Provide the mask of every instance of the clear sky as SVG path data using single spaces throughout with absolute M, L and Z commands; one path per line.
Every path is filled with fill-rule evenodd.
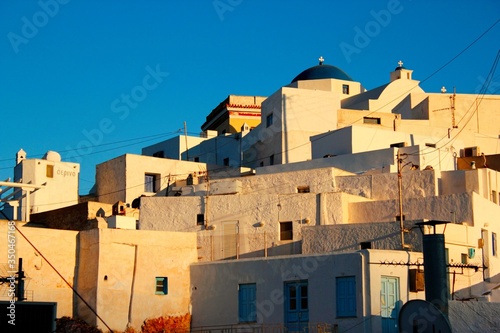
M 327 64 L 338 66 L 366 88 L 371 89 L 388 82 L 389 74 L 401 59 L 406 68 L 413 69 L 413 78 L 421 81 L 421 87 L 427 92 L 438 92 L 443 85 L 450 91 L 455 87 L 458 93 L 477 93 L 489 72 L 500 46 L 500 4 L 499 0 L 477 1 L 439 1 L 407 0 L 371 1 L 292 0 L 285 1 L 261 0 L 154 1 L 106 0 L 42 0 L 38 1 L 0 0 L 0 112 L 3 126 L 0 147 L 0 180 L 12 177 L 16 151 L 23 147 L 29 158 L 42 157 L 47 150 L 59 151 L 65 161 L 75 161 L 81 164 L 80 193 L 87 193 L 94 183 L 95 165 L 126 153 L 140 154 L 141 148 L 179 134 L 186 121 L 188 133 L 196 135 L 209 112 L 230 94 L 269 96 L 280 87 L 289 83 L 300 71 L 317 64 L 319 56 L 323 56 Z M 488 92 L 499 94 L 500 78 L 497 74 Z M 483 33 L 482 37 L 467 49 Z

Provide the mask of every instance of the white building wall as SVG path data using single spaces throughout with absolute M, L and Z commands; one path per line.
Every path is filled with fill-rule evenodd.
M 57 317 L 67 316 L 73 317 L 73 308 L 74 292 L 66 283 L 50 266 L 19 232 L 13 230 L 12 221 L 0 220 L 0 262 L 7 268 L 8 259 L 9 239 L 14 239 L 15 256 L 14 261 L 17 270 L 18 258 L 23 258 L 23 268 L 26 277 L 25 284 L 25 294 L 28 301 L 43 302 L 57 302 Z M 27 227 L 25 223 L 15 222 L 16 226 L 20 229 L 22 233 L 50 262 L 71 285 L 75 285 L 75 268 L 77 264 L 75 249 L 77 245 L 77 231 L 59 230 Z M 7 290 L 7 284 L 1 284 L 0 300 L 9 300 Z
M 30 213 L 38 213 L 73 205 L 78 203 L 78 197 L 79 175 L 80 167 L 78 163 L 64 162 L 57 160 L 43 159 L 24 159 L 14 167 L 14 182 L 28 183 L 36 185 L 44 185 L 43 187 L 30 195 Z M 22 212 L 18 212 L 18 217 L 24 216 L 24 210 L 27 201 L 23 198 L 23 205 L 19 205 Z M 52 172 L 48 171 L 48 167 L 52 169 Z
M 281 164 L 307 160 L 311 158 L 309 137 L 335 128 L 337 124 L 337 118 L 335 110 L 340 107 L 340 98 L 338 93 L 317 90 L 301 89 L 282 87 L 262 103 L 261 124 L 252 131 L 243 144 L 244 158 L 246 165 L 251 167 L 266 166 L 272 164 Z M 272 114 L 274 124 L 267 126 L 267 117 Z M 271 163 L 271 156 L 274 156 L 274 163 Z
M 362 255 L 355 253 L 342 255 L 328 256 L 300 256 L 251 260 L 227 261 L 216 263 L 208 263 L 191 265 L 193 318 L 192 327 L 216 325 L 238 325 L 238 285 L 245 283 L 256 283 L 257 295 L 257 324 L 263 324 L 284 323 L 284 283 L 288 281 L 308 280 L 309 308 L 309 321 L 313 323 L 326 322 L 331 323 L 335 317 L 335 276 L 354 275 L 362 286 Z M 358 318 L 345 320 L 345 326 L 353 325 L 362 321 L 363 311 L 363 290 L 361 286 L 357 291 Z M 224 304 L 224 312 L 217 308 L 213 304 Z M 247 323 L 240 326 L 248 326 Z
M 131 204 L 133 200 L 143 195 L 151 196 L 157 193 L 164 194 L 165 190 L 169 184 L 171 185 L 180 180 L 184 180 L 191 174 L 195 175 L 206 174 L 207 167 L 205 163 L 200 163 L 138 155 L 126 154 L 98 165 L 96 167 L 96 189 L 99 201 L 113 204 L 119 201 Z M 157 189 L 156 193 L 148 192 L 145 191 L 145 174 L 150 174 L 155 176 L 155 185 Z
M 347 331 L 354 332 L 381 332 L 382 326 L 380 319 L 381 308 L 380 304 L 381 276 L 389 276 L 399 278 L 399 294 L 402 304 L 410 299 L 423 298 L 423 292 L 413 293 L 408 292 L 408 265 L 381 265 L 380 262 L 390 259 L 399 262 L 416 262 L 423 254 L 400 251 L 386 251 L 371 250 L 338 254 L 300 256 L 193 264 L 191 268 L 192 285 L 193 327 L 224 325 L 241 326 L 246 328 L 268 324 L 283 323 L 285 319 L 285 303 L 284 284 L 290 281 L 308 281 L 309 323 L 329 323 L 336 326 L 339 332 Z M 353 318 L 337 318 L 336 313 L 336 277 L 354 276 L 356 280 L 356 302 L 357 316 Z M 238 284 L 256 283 L 256 302 L 257 324 L 238 323 Z M 212 304 L 224 304 L 224 312 L 217 307 Z
M 81 232 L 78 255 L 77 286 L 79 293 L 94 304 L 96 312 L 113 330 L 124 331 L 129 323 L 132 328 L 139 329 L 145 319 L 167 316 L 185 315 L 190 312 L 190 278 L 189 265 L 196 261 L 196 235 L 187 233 L 176 233 L 110 229 L 95 229 Z M 106 329 L 103 323 L 83 305 L 81 301 L 77 301 L 77 315 L 102 329 Z M 156 286 L 156 277 L 168 277 L 168 294 L 164 295 L 155 294 Z

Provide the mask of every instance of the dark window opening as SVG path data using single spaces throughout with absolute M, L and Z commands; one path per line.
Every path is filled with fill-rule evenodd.
M 349 94 L 349 85 L 345 84 L 342 85 L 342 90 L 343 94 Z
M 360 246 L 362 250 L 365 249 L 371 249 L 372 247 L 372 243 L 367 241 L 368 242 L 362 242 L 361 241 Z
M 153 152 L 153 157 L 164 158 L 164 151 L 159 151 L 154 153 Z
M 404 142 L 400 142 L 398 143 L 394 143 L 389 146 L 392 148 L 399 148 L 406 147 L 406 143 Z
M 274 165 L 274 155 L 272 155 L 269 157 L 269 161 L 270 165 Z
M 270 127 L 273 123 L 273 114 L 271 114 L 267 116 L 266 121 L 266 127 Z
M 293 224 L 290 220 L 290 222 L 280 222 L 280 240 L 293 240 Z
M 298 186 L 297 189 L 297 193 L 310 193 L 310 187 L 306 185 L 302 186 Z
M 197 214 L 197 225 L 204 225 L 204 214 Z
M 363 120 L 364 123 L 367 124 L 377 124 L 377 125 L 381 124 L 381 118 L 369 117 L 364 117 Z
M 223 165 L 225 166 L 229 166 L 229 158 L 224 158 L 223 161 Z

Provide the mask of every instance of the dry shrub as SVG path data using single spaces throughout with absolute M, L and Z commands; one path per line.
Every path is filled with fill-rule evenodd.
M 173 316 L 161 317 L 150 319 L 145 320 L 141 328 L 141 333 L 176 333 L 189 332 L 190 328 L 191 316 L 188 312 L 184 315 L 178 316 Z

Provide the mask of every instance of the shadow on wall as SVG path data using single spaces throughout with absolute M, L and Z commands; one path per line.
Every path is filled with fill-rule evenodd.
M 483 281 L 462 289 L 454 290 L 453 281 L 452 277 L 450 280 L 450 293 L 452 293 L 451 298 L 452 300 L 463 301 L 477 301 L 478 299 L 482 301 L 496 302 L 500 302 L 500 274 L 496 274 L 495 276 L 487 278 L 487 280 Z M 474 273 L 474 268 L 464 268 L 464 273 L 469 275 Z M 480 267 L 476 274 L 482 274 L 483 268 Z M 457 274 L 461 274 L 461 270 L 456 269 Z M 450 275 L 452 275 L 452 270 L 450 267 Z
M 293 255 L 302 254 L 302 241 L 295 241 L 284 244 L 277 245 L 268 247 L 267 252 L 267 257 L 271 257 L 289 255 Z M 266 257 L 266 252 L 263 248 L 259 250 L 245 253 L 239 255 L 239 259 L 257 258 L 261 258 Z M 225 260 L 232 259 L 236 259 L 236 256 L 226 258 L 222 258 Z

